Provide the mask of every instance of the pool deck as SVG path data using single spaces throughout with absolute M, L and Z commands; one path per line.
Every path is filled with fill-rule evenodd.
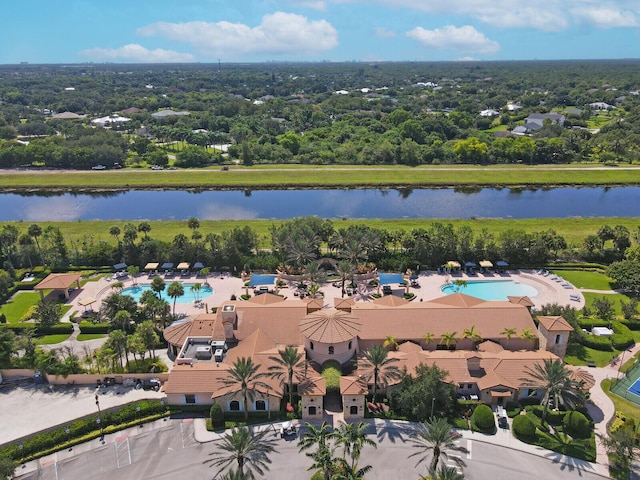
M 585 306 L 584 297 L 577 288 L 564 288 L 560 282 L 555 281 L 549 276 L 545 276 L 529 270 L 513 270 L 502 273 L 477 274 L 472 276 L 462 273 L 451 275 L 439 274 L 434 271 L 424 272 L 418 275 L 419 287 L 410 287 L 409 291 L 415 294 L 418 301 L 427 301 L 443 296 L 441 287 L 449 281 L 462 280 L 469 281 L 498 280 L 510 280 L 534 286 L 540 294 L 531 298 L 537 310 L 547 304 L 570 305 L 578 310 Z M 226 273 L 212 273 L 206 280 L 213 289 L 213 294 L 202 297 L 202 303 L 176 303 L 176 313 L 191 315 L 209 312 L 211 307 L 215 307 L 228 300 L 234 295 L 238 298 L 244 293 L 253 293 L 253 287 L 245 287 L 241 279 Z M 87 282 L 81 290 L 73 293 L 69 303 L 72 307 L 70 312 L 77 311 L 79 315 L 86 309 L 78 303 L 84 299 L 92 297 L 97 300 L 91 307 L 98 311 L 102 299 L 106 298 L 113 290 L 114 280 L 109 280 L 105 277 L 97 281 Z M 333 298 L 341 298 L 341 289 L 325 282 L 320 290 L 324 293 L 325 306 L 333 306 Z M 377 289 L 362 283 L 354 294 L 356 301 L 371 301 L 370 293 L 377 293 Z M 204 282 L 204 279 L 192 276 L 171 278 L 165 280 L 167 287 L 173 280 L 187 283 Z M 288 298 L 294 298 L 295 285 L 291 284 L 278 292 Z M 400 296 L 407 290 L 398 284 L 391 284 L 393 294 Z M 136 279 L 138 284 L 148 284 L 152 281 L 145 275 L 141 275 Z M 119 279 L 127 288 L 133 285 L 132 279 L 127 277 Z M 166 295 L 166 289 L 163 297 L 173 306 L 173 302 Z M 570 295 L 576 295 L 579 300 L 572 300 Z

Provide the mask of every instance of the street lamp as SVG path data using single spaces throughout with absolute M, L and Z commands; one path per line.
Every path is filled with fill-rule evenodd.
M 95 419 L 98 426 L 100 429 L 100 439 L 103 444 L 104 442 L 104 437 L 103 428 L 100 417 L 99 417 Z
M 19 443 L 18 447 L 20 452 L 20 457 L 22 461 L 23 459 L 22 453 L 23 451 L 23 444 L 21 443 Z M 24 467 L 26 466 L 23 460 L 22 462 L 22 468 L 26 468 Z
M 70 430 L 68 426 L 66 427 L 65 428 L 65 434 L 66 432 L 68 442 L 70 443 Z M 72 447 L 70 444 L 68 451 L 72 451 Z
M 140 420 L 140 408 L 141 410 L 139 403 L 136 407 L 136 410 L 137 414 L 136 415 L 138 423 Z M 140 428 L 144 427 L 142 426 L 144 425 L 140 424 Z
M 432 397 L 431 408 L 431 419 L 433 419 L 434 413 L 434 407 L 435 401 L 435 397 Z
M 624 362 L 624 358 L 626 351 L 627 350 L 623 350 L 619 365 L 618 370 L 616 377 L 616 381 L 618 381 L 621 370 L 620 370 Z

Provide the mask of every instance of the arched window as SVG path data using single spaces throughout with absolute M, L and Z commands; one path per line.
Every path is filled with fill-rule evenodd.
M 348 350 L 351 350 L 352 348 L 352 342 L 351 340 L 348 344 Z
M 232 411 L 240 411 L 240 402 L 236 400 L 234 400 L 229 403 L 229 410 Z
M 329 346 L 328 349 L 328 354 L 333 355 L 334 353 L 334 346 Z
M 314 343 L 312 342 L 310 342 L 310 349 L 313 350 L 314 350 Z
M 255 405 L 255 410 L 258 411 L 266 411 L 266 402 L 263 400 L 256 400 Z

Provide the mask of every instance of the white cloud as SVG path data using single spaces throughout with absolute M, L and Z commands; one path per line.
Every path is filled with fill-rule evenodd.
M 579 8 L 573 9 L 573 14 L 585 24 L 604 29 L 622 27 L 634 27 L 638 26 L 638 16 L 629 10 L 623 10 L 613 7 L 608 7 L 602 6 Z
M 80 54 L 85 57 L 95 61 L 117 61 L 143 63 L 174 63 L 193 62 L 196 60 L 193 54 L 183 53 L 161 49 L 150 50 L 138 44 L 129 44 L 119 48 L 94 48 L 81 51 Z
M 290 0 L 290 3 L 294 5 L 305 7 L 321 11 L 326 11 L 327 7 L 326 1 L 322 0 Z
M 489 54 L 497 52 L 500 48 L 498 43 L 489 39 L 483 34 L 470 25 L 459 27 L 448 25 L 444 27 L 432 30 L 427 30 L 421 27 L 417 27 L 406 33 L 407 36 L 419 42 L 424 46 L 441 50 L 453 50 L 468 53 Z
M 386 29 L 382 27 L 377 27 L 374 32 L 376 36 L 384 38 L 388 38 L 395 37 L 396 33 L 392 30 Z
M 275 55 L 284 54 L 307 55 L 332 49 L 338 45 L 338 35 L 336 29 L 328 22 L 324 20 L 310 21 L 304 16 L 282 12 L 277 12 L 263 16 L 261 25 L 253 27 L 244 24 L 222 21 L 214 23 L 202 22 L 171 23 L 159 22 L 138 29 L 137 33 L 146 36 L 161 36 L 176 41 L 187 42 L 195 49 L 209 56 L 231 58 L 244 54 L 262 53 Z

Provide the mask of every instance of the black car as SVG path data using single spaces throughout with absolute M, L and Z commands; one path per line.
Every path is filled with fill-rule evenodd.
M 498 418 L 498 424 L 500 428 L 507 429 L 509 428 L 508 419 L 506 416 L 502 416 Z
M 161 385 L 161 381 L 157 378 L 151 378 L 147 379 L 137 380 L 135 388 L 138 389 L 159 391 Z

